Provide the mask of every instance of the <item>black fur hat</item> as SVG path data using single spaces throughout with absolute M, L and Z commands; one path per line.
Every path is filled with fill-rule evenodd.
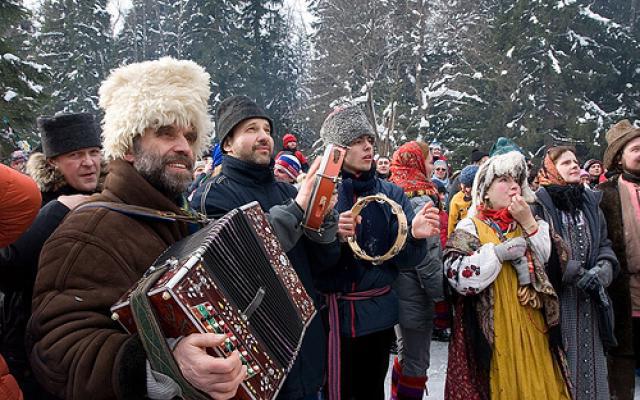
M 94 115 L 87 113 L 75 113 L 73 114 L 63 114 L 52 117 L 48 117 L 42 116 L 37 119 L 37 123 L 41 136 L 41 140 L 43 152 L 47 159 L 63 154 L 80 149 L 94 147 L 102 147 L 99 130 L 95 122 Z

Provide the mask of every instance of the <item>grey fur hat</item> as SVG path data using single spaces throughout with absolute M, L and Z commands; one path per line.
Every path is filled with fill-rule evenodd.
M 349 106 L 334 109 L 327 117 L 323 123 L 320 130 L 320 135 L 325 145 L 331 144 L 335 144 L 343 146 L 348 146 L 356 139 L 364 135 L 368 135 L 375 139 L 376 135 L 375 131 L 368 119 L 359 106 Z

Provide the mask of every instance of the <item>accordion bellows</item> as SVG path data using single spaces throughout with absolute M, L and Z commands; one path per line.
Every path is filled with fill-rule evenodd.
M 275 236 L 266 217 L 258 203 L 254 202 L 230 212 L 201 230 L 168 248 L 158 259 L 150 271 L 169 265 L 169 268 L 147 293 L 165 337 L 175 338 L 197 332 L 223 333 L 227 335 L 225 343 L 212 352 L 218 356 L 226 356 L 236 349 L 240 352 L 243 363 L 247 366 L 248 376 L 239 389 L 236 399 L 271 399 L 275 398 L 296 358 L 306 329 L 316 312 L 312 299 L 307 293 Z M 130 310 L 130 290 L 112 308 L 113 316 L 130 332 L 135 332 L 137 328 Z

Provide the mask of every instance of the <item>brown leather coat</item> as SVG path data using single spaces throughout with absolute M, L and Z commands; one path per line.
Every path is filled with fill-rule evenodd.
M 136 219 L 102 208 L 86 208 L 70 213 L 42 249 L 33 297 L 33 314 L 28 326 L 28 340 L 32 346 L 30 359 L 35 375 L 44 387 L 57 396 L 66 399 L 142 399 L 146 393 L 145 353 L 139 338 L 126 332 L 110 318 L 110 307 L 136 282 L 159 255 L 169 246 L 188 234 L 187 224 Z M 179 208 L 142 178 L 129 163 L 122 160 L 112 161 L 103 192 L 93 197 L 96 201 L 112 201 L 181 213 Z
M 600 206 L 607 222 L 608 236 L 612 243 L 612 248 L 618 258 L 620 266 L 620 273 L 612 282 L 608 289 L 614 309 L 615 323 L 614 333 L 618 342 L 618 346 L 610 350 L 608 357 L 609 365 L 609 382 L 611 397 L 623 400 L 630 400 L 634 398 L 635 377 L 634 372 L 635 365 L 633 344 L 632 325 L 632 308 L 629 285 L 630 274 L 626 256 L 622 212 L 618 184 L 618 175 L 599 185 L 599 189 L 604 193 Z

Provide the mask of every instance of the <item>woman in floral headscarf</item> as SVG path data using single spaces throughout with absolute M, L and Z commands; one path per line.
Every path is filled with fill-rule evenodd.
M 544 265 L 550 255 L 551 245 L 548 223 L 535 219 L 527 203 L 535 200 L 527 182 L 527 165 L 524 157 L 513 143 L 501 138 L 491 151 L 491 157 L 478 171 L 472 187 L 472 205 L 466 218 L 461 220 L 450 237 L 445 250 L 444 267 L 448 281 L 458 294 L 455 303 L 453 336 L 449 349 L 449 361 L 445 390 L 445 399 L 477 400 L 484 399 L 570 399 L 563 368 L 561 344 L 553 330 L 559 324 L 559 306 L 556 294 L 545 272 Z
M 541 188 L 536 192 L 537 199 L 536 213 L 546 220 L 552 227 L 553 249 L 547 267 L 548 274 L 559 296 L 561 308 L 561 332 L 573 385 L 572 392 L 573 399 L 610 399 L 605 352 L 607 347 L 615 346 L 611 304 L 605 289 L 611 282 L 618 266 L 618 262 L 612 250 L 603 213 L 598 207 L 603 193 L 586 189 L 580 182 L 580 168 L 573 147 L 562 146 L 549 148 L 538 176 Z
M 395 329 L 398 340 L 398 356 L 394 361 L 392 373 L 392 399 L 418 400 L 423 398 L 430 355 L 430 346 L 433 324 L 434 300 L 443 297 L 442 255 L 438 235 L 426 239 L 427 256 L 418 267 L 400 271 L 394 287 L 399 299 L 399 323 Z M 404 144 L 393 154 L 390 181 L 402 188 L 416 211 L 422 209 L 425 204 L 433 204 L 438 197 L 437 187 L 429 180 L 433 166 L 428 144 L 413 141 Z M 433 205 L 429 212 L 438 214 L 439 208 Z

